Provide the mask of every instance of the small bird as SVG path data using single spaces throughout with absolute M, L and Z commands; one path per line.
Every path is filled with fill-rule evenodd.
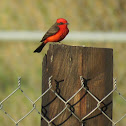
M 34 52 L 40 53 L 45 45 L 47 44 L 45 43 L 52 42 L 59 42 L 64 39 L 69 32 L 69 28 L 68 30 L 67 25 L 69 24 L 66 19 L 60 18 L 58 19 L 57 19 L 56 23 L 53 25 L 51 27 L 45 34 L 40 42 L 42 42 L 42 43 Z

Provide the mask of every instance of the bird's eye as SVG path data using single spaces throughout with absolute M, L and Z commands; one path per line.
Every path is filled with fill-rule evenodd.
M 62 25 L 65 24 L 61 22 L 57 24 Z
M 60 22 L 61 25 L 65 23 Z

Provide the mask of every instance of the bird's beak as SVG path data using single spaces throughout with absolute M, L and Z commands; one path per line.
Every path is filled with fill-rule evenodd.
M 69 23 L 64 23 L 67 25 L 69 25 Z

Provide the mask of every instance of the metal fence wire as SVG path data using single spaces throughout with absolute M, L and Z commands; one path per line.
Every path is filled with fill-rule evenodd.
M 51 81 L 52 77 L 53 76 L 49 77 L 48 82 L 49 87 L 46 91 L 42 93 L 42 95 L 38 97 L 35 101 L 32 101 L 30 97 L 25 93 L 21 87 L 21 77 L 18 78 L 18 86 L 13 92 L 0 102 L 0 112 L 3 112 L 6 116 L 7 117 L 14 122 L 16 126 L 18 126 L 19 123 L 33 112 L 34 109 L 42 119 L 47 122 L 48 126 L 51 126 L 52 123 L 55 126 L 59 126 L 63 124 L 72 116 L 74 116 L 78 121 L 82 123 L 82 126 L 84 126 L 86 121 L 90 119 L 100 115 L 103 114 L 113 125 L 114 126 L 118 123 L 124 118 L 126 117 L 126 114 L 125 114 L 115 122 L 105 113 L 107 112 L 105 112 L 108 105 L 112 103 L 107 104 L 102 107 L 100 107 L 100 104 L 103 104 L 103 101 L 109 97 L 113 92 L 116 92 L 124 101 L 126 104 L 126 97 L 125 99 L 119 91 L 118 91 L 116 83 L 116 79 L 113 79 L 113 90 L 102 99 L 100 100 L 95 96 L 90 91 L 87 86 L 87 84 L 86 84 L 88 80 L 84 79 L 81 75 L 80 78 L 80 82 L 81 86 L 79 90 L 71 97 L 66 101 L 60 94 L 59 83 L 59 82 L 55 80 L 56 84 L 56 90 L 54 90 L 53 91 Z M 18 120 L 16 121 L 5 109 L 4 111 L 3 103 L 11 97 L 14 93 L 18 91 L 19 89 L 22 93 L 30 102 L 33 106 L 33 108 L 24 116 Z M 89 113 L 80 119 L 74 112 L 74 107 L 81 99 L 72 105 L 68 102 L 71 100 L 82 90 L 86 90 L 84 91 L 86 92 L 82 98 L 88 93 L 97 103 L 96 107 Z M 46 107 L 52 103 L 56 98 L 60 99 L 64 104 L 65 106 L 56 116 L 51 119 L 47 116 L 47 112 Z M 55 94 L 55 98 L 50 102 L 47 105 L 43 106 L 42 107 L 42 112 L 39 111 L 36 106 L 36 102 L 40 99 L 47 93 L 50 91 L 53 92 Z M 67 110 L 71 113 L 70 114 L 66 120 L 63 120 L 63 122 L 57 125 L 54 122 L 54 120 L 58 118 L 65 110 Z M 101 112 L 93 117 L 88 117 L 93 113 L 98 109 Z M 62 79 L 60 82 L 63 81 Z

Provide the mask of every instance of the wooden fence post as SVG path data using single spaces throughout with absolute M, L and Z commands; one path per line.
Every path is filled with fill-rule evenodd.
M 42 92 L 46 91 L 49 87 L 48 86 L 48 79 L 51 75 L 52 77 L 52 90 L 54 90 L 66 101 L 73 96 L 73 94 L 77 92 L 81 87 L 80 76 L 81 76 L 88 80 L 87 83 L 87 87 L 90 92 L 98 99 L 100 100 L 104 98 L 113 88 L 113 51 L 112 49 L 104 48 L 84 47 L 80 46 L 72 46 L 60 44 L 51 45 L 53 44 L 51 44 L 47 53 L 43 59 L 42 70 Z M 97 105 L 97 103 L 95 99 L 88 93 L 83 89 L 78 93 L 78 94 L 69 101 L 68 108 L 70 108 L 77 116 L 80 120 L 85 116 L 91 112 Z M 56 96 L 52 91 L 48 91 L 48 93 L 42 97 L 42 112 L 43 114 L 46 118 L 51 120 L 53 118 L 65 108 L 65 104 L 58 98 Z M 112 124 L 104 115 L 100 113 L 99 109 L 95 111 L 89 116 L 84 120 L 84 126 L 112 126 Z M 82 126 L 82 122 L 80 122 L 72 115 L 71 117 L 71 113 L 67 108 L 62 114 L 51 123 L 51 126 L 57 126 L 62 124 L 62 126 Z M 103 101 L 100 105 L 100 106 L 105 113 L 111 118 L 112 118 L 112 95 L 111 95 Z M 41 122 L 41 126 L 48 126 L 48 124 L 42 118 Z M 57 85 L 56 82 L 60 82 Z

